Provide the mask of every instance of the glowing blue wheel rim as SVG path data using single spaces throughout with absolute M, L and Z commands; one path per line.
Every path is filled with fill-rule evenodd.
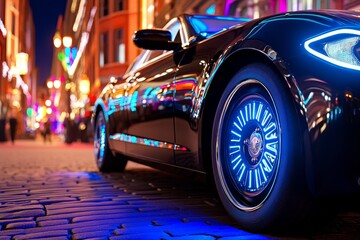
M 98 166 L 101 166 L 103 161 L 105 151 L 106 135 L 106 127 L 103 115 L 101 114 L 99 114 L 97 118 L 96 126 L 94 137 L 94 152 L 96 160 Z
M 255 80 L 247 80 L 236 87 L 228 96 L 221 114 L 217 143 L 217 164 L 222 185 L 228 197 L 233 204 L 242 210 L 251 211 L 257 209 L 265 202 L 272 190 L 276 177 L 280 160 L 281 146 L 281 134 L 279 121 L 277 111 L 271 95 L 265 86 Z

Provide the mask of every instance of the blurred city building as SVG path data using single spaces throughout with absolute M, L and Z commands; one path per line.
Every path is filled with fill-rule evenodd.
M 155 26 L 161 27 L 170 19 L 182 13 L 187 13 L 194 14 L 192 13 L 210 14 L 231 16 L 249 18 L 257 18 L 277 13 L 291 11 L 318 9 L 346 9 L 355 8 L 359 5 L 360 1 L 348 0 L 210 0 L 157 0 L 159 1 L 151 0 L 147 0 L 154 2 L 154 19 Z
M 118 0 L 113 1 L 93 0 L 67 1 L 66 10 L 64 16 L 60 16 L 57 31 L 54 35 L 54 40 L 58 38 L 63 40 L 64 36 L 69 37 L 72 41 L 71 46 L 65 46 L 61 43 L 59 47 L 56 47 L 54 42 L 54 51 L 53 64 L 50 79 L 61 79 L 62 86 L 60 90 L 60 104 L 57 109 L 60 114 L 58 119 L 63 123 L 65 133 L 71 132 L 66 129 L 66 125 L 73 124 L 79 127 L 72 132 L 77 132 L 77 135 L 84 141 L 88 141 L 90 134 L 91 136 L 90 122 L 92 107 L 98 94 L 111 77 L 119 77 L 123 75 L 131 62 L 138 54 L 139 50 L 134 47 L 131 38 L 133 32 L 139 28 L 138 20 L 139 16 L 139 8 L 138 1 Z
M 46 119 L 51 119 L 53 131 L 59 134 L 66 133 L 66 126 L 72 126 L 71 130 L 76 136 L 64 140 L 71 142 L 80 139 L 87 142 L 91 138 L 90 119 L 93 104 L 103 86 L 109 82 L 112 77 L 121 77 L 140 51 L 132 42 L 132 35 L 136 29 L 161 27 L 170 19 L 182 13 L 220 15 L 251 18 L 257 18 L 281 12 L 316 9 L 346 9 L 357 10 L 360 6 L 360 0 L 141 0 L 137 1 L 123 0 L 68 0 L 64 15 L 59 17 L 56 32 L 54 32 L 54 46 L 51 73 L 46 82 L 46 87 L 42 88 L 37 86 L 37 69 L 35 65 L 34 38 L 34 27 L 29 0 L 0 0 L 0 142 L 3 138 L 2 134 L 10 109 L 15 110 L 19 125 L 18 135 L 25 136 L 41 126 Z
M 35 53 L 34 49 L 35 37 L 35 32 L 32 13 L 29 4 L 29 0 L 0 0 L 0 38 L 1 42 L 0 55 L 1 62 L 0 102 L 0 141 L 6 141 L 6 128 L 5 122 L 11 117 L 16 118 L 18 123 L 17 136 L 22 137 L 30 136 L 35 129 L 35 115 L 30 114 L 36 107 L 36 99 L 37 71 L 35 65 Z
M 6 121 L 7 105 L 5 84 L 7 83 L 7 80 L 4 73 L 3 72 L 3 64 L 6 60 L 5 49 L 6 43 L 6 39 L 7 31 L 4 24 L 5 20 L 5 0 L 0 0 L 0 141 L 5 141 L 6 139 L 5 131 Z
M 53 59 L 52 79 L 62 79 L 62 86 L 60 102 L 64 104 L 57 107 L 60 112 L 60 121 L 64 121 L 68 118 L 77 122 L 80 131 L 89 128 L 89 119 L 93 104 L 102 87 L 109 82 L 112 77 L 119 77 L 124 74 L 129 65 L 140 52 L 132 42 L 132 35 L 136 29 L 161 27 L 170 19 L 182 13 L 224 15 L 238 17 L 257 18 L 281 12 L 301 10 L 320 9 L 330 8 L 335 9 L 356 9 L 360 1 L 345 0 L 341 1 L 335 0 L 142 0 L 138 1 L 122 0 L 111 1 L 107 0 L 68 0 L 65 15 L 59 18 L 60 23 L 56 35 L 69 36 L 72 40 L 72 45 L 69 49 L 63 46 L 59 49 L 54 48 L 57 56 Z
M 69 126 L 80 121 L 89 121 L 91 112 L 89 100 L 90 86 L 94 87 L 98 77 L 98 66 L 99 66 L 97 38 L 93 37 L 97 35 L 97 22 L 95 18 L 97 13 L 97 1 L 93 0 L 86 1 L 82 0 L 80 1 L 67 1 L 66 8 L 64 16 L 59 16 L 57 29 L 54 35 L 54 50 L 51 75 L 48 81 L 48 87 L 50 91 L 50 96 L 49 103 L 51 103 L 52 111 L 55 123 L 55 130 L 58 133 L 65 133 L 65 141 L 70 143 L 76 140 L 78 129 L 74 128 L 70 129 Z

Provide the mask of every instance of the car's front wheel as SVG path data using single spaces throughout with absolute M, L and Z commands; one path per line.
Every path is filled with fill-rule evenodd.
M 252 231 L 258 231 L 288 226 L 303 219 L 307 204 L 308 196 L 306 188 L 303 137 L 300 133 L 301 126 L 292 99 L 284 85 L 280 83 L 279 75 L 268 66 L 264 64 L 252 64 L 243 68 L 231 79 L 222 95 L 216 112 L 212 134 L 212 162 L 215 182 L 220 199 L 228 212 L 245 228 Z
M 106 121 L 103 111 L 98 111 L 95 121 L 94 136 L 94 152 L 96 163 L 100 171 L 105 172 L 120 172 L 124 170 L 126 166 L 127 162 L 128 161 L 119 155 L 113 155 L 109 147 L 108 136 L 106 127 L 107 127 Z

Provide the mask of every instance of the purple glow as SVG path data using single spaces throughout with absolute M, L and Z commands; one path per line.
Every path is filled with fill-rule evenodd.
M 226 16 L 230 15 L 229 14 L 230 5 L 236 0 L 226 0 L 224 12 L 224 15 Z
M 285 0 L 280 0 L 279 3 L 279 12 L 286 12 L 287 10 L 287 1 Z

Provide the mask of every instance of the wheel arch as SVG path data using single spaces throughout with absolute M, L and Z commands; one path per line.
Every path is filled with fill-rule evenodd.
M 105 105 L 101 98 L 97 99 L 94 106 L 94 110 L 92 118 L 92 124 L 94 129 L 96 122 L 96 120 L 97 116 L 100 111 L 103 111 L 104 115 L 106 120 L 108 120 L 108 116 L 106 111 L 105 110 Z

